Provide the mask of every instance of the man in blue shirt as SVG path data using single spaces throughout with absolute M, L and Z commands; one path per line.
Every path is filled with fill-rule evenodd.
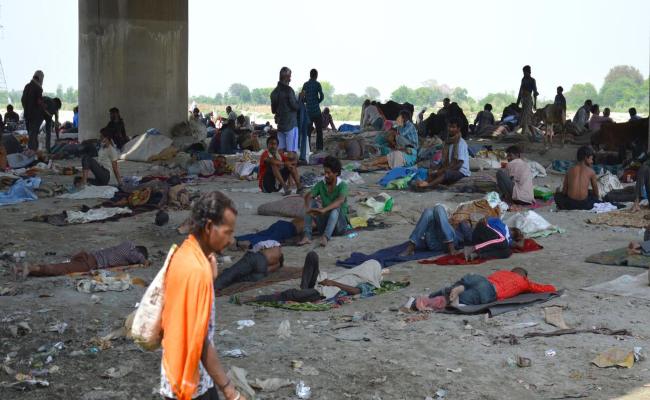
M 310 126 L 309 140 L 311 140 L 311 125 L 315 125 L 317 135 L 316 140 L 316 150 L 319 151 L 323 150 L 323 125 L 322 116 L 319 104 L 324 100 L 324 96 L 321 85 L 317 80 L 318 76 L 318 72 L 315 68 L 310 71 L 310 80 L 304 83 L 302 90 L 308 115 L 311 121 Z
M 432 189 L 441 184 L 449 185 L 454 183 L 465 177 L 469 177 L 471 175 L 469 167 L 469 156 L 468 145 L 461 136 L 461 123 L 459 119 L 455 118 L 450 118 L 448 122 L 448 129 L 449 137 L 442 150 L 442 158 L 440 164 L 430 170 L 427 181 L 417 181 L 414 187 L 418 190 Z

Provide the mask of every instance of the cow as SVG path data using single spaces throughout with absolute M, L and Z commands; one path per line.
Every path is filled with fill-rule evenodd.
M 546 129 L 545 136 L 548 140 L 551 145 L 554 134 L 554 125 L 559 125 L 562 129 L 562 146 L 564 146 L 565 138 L 565 131 L 564 126 L 566 118 L 564 110 L 560 107 L 554 104 L 548 104 L 542 108 L 538 108 L 533 115 L 533 124 L 537 126 L 542 122 L 544 122 Z
M 593 133 L 591 140 L 592 145 L 598 149 L 602 148 L 609 151 L 618 151 L 620 160 L 625 159 L 626 151 L 631 148 L 634 153 L 640 153 L 646 151 L 648 147 L 649 125 L 649 118 L 640 119 L 622 123 L 603 123 L 599 131 Z
M 387 120 L 396 120 L 398 116 L 400 111 L 407 110 L 410 114 L 412 119 L 414 111 L 414 105 L 407 102 L 402 104 L 395 102 L 391 100 L 385 103 L 386 104 L 377 103 L 377 106 L 384 115 Z
M 462 109 L 456 102 L 452 102 L 444 112 L 438 111 L 438 114 L 432 113 L 424 120 L 424 136 L 431 136 L 438 135 L 442 140 L 446 139 L 447 122 L 450 118 L 454 117 L 460 120 L 461 126 L 461 131 L 463 138 L 467 138 L 469 131 L 469 123 Z

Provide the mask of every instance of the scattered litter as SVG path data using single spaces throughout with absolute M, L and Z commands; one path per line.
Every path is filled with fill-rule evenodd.
M 460 368 L 453 369 L 451 368 L 447 368 L 447 372 L 457 373 L 461 373 L 462 372 L 462 368 L 458 367 Z
M 545 351 L 545 356 L 549 357 L 553 357 L 557 354 L 555 350 L 551 349 Z
M 71 357 L 76 357 L 85 355 L 85 352 L 82 350 L 74 350 L 68 355 Z
M 448 393 L 448 391 L 444 389 L 438 389 L 435 394 L 436 397 L 435 398 L 436 400 L 445 398 Z
M 310 366 L 302 366 L 298 368 L 295 368 L 296 372 L 304 376 L 317 376 L 319 375 L 319 371 L 314 367 Z
M 387 376 L 384 375 L 384 376 L 378 378 L 374 378 L 369 381 L 371 385 L 377 385 L 385 383 L 387 380 Z
M 291 363 L 292 368 L 295 369 L 300 369 L 304 364 L 304 362 L 300 360 L 292 360 Z
M 90 297 L 90 300 L 95 304 L 97 304 L 101 302 L 101 298 L 98 295 L 94 294 Z
M 32 332 L 32 330 L 28 323 L 23 321 L 24 322 L 20 322 L 15 325 L 10 325 L 8 328 L 10 332 L 13 337 L 23 336 Z
M 543 307 L 545 322 L 551 325 L 561 329 L 571 329 L 565 322 L 562 313 L 562 306 L 551 306 L 549 307 Z
M 234 333 L 226 329 L 224 330 L 222 330 L 218 332 L 219 337 L 220 336 L 231 335 Z
M 106 370 L 101 376 L 103 378 L 112 379 L 116 379 L 121 378 L 127 375 L 132 372 L 133 368 L 130 366 L 122 366 L 117 368 L 113 367 L 112 367 Z
M 529 367 L 533 364 L 532 363 L 531 359 L 517 355 L 516 361 L 516 365 L 521 368 Z
M 67 328 L 68 326 L 69 325 L 65 322 L 61 322 L 61 323 L 54 324 L 49 326 L 47 329 L 48 332 L 58 332 L 59 334 L 63 334 Z
M 290 386 L 292 383 L 289 379 L 275 378 L 269 378 L 263 380 L 259 379 L 255 379 L 255 381 L 250 385 L 254 388 L 263 391 L 272 392 L 284 387 Z
M 296 386 L 296 391 L 295 389 L 296 396 L 300 399 L 309 399 L 311 396 L 311 387 L 307 386 L 301 379 Z
M 234 349 L 225 351 L 223 353 L 225 357 L 240 358 L 248 356 L 246 352 L 241 349 L 237 348 Z
M 635 361 L 642 361 L 646 359 L 646 355 L 643 353 L 642 352 L 642 347 L 634 347 L 634 355 Z
M 240 320 L 236 322 L 238 326 L 238 328 L 236 329 L 240 330 L 244 328 L 245 327 L 251 327 L 255 325 L 255 322 L 252 320 Z
M 113 291 L 124 291 L 131 288 L 131 280 L 128 274 L 121 274 L 117 276 L 110 276 L 105 273 L 103 274 L 99 274 L 89 279 L 82 279 L 77 282 L 76 287 L 79 292 L 86 293 Z
M 631 368 L 633 366 L 635 359 L 635 351 L 631 351 L 618 348 L 610 348 L 596 357 L 591 362 L 600 368 L 605 368 L 609 367 L 618 366 L 627 368 Z
M 530 321 L 531 322 L 523 322 L 503 327 L 506 329 L 520 329 L 533 327 L 538 325 L 538 322 L 534 322 Z
M 287 320 L 285 320 L 281 322 L 277 331 L 277 335 L 278 335 L 280 339 L 287 339 L 291 337 L 291 335 L 290 322 Z

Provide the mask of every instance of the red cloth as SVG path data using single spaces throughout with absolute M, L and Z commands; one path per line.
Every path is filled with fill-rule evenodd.
M 265 150 L 260 157 L 258 175 L 258 184 L 260 189 L 263 189 L 263 179 L 267 169 L 266 160 L 266 159 L 270 157 L 268 150 Z M 280 156 L 283 162 L 287 162 L 287 159 L 283 153 L 278 153 Z
M 465 260 L 464 254 L 451 255 L 447 254 L 435 259 L 427 259 L 418 261 L 418 263 L 423 264 L 450 265 L 472 265 L 481 264 L 489 259 L 479 258 L 470 261 Z M 534 239 L 525 239 L 524 242 L 523 247 L 513 247 L 512 249 L 513 253 L 523 253 L 535 251 L 543 249 L 543 246 L 539 245 Z
M 494 272 L 486 278 L 492 283 L 495 288 L 497 300 L 511 298 L 523 293 L 539 293 L 556 292 L 556 288 L 552 285 L 544 285 L 533 282 L 522 276 L 514 272 L 503 270 Z

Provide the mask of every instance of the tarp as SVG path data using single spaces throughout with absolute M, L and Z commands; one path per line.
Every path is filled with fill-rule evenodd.
M 21 203 L 21 202 L 37 200 L 38 197 L 33 190 L 39 187 L 42 179 L 38 177 L 33 178 L 25 179 L 19 179 L 12 185 L 8 191 L 4 192 L 0 192 L 0 206 Z
M 156 156 L 172 145 L 173 141 L 169 138 L 160 134 L 155 134 L 151 129 L 144 134 L 136 137 L 124 145 L 120 159 L 124 160 L 145 162 Z

